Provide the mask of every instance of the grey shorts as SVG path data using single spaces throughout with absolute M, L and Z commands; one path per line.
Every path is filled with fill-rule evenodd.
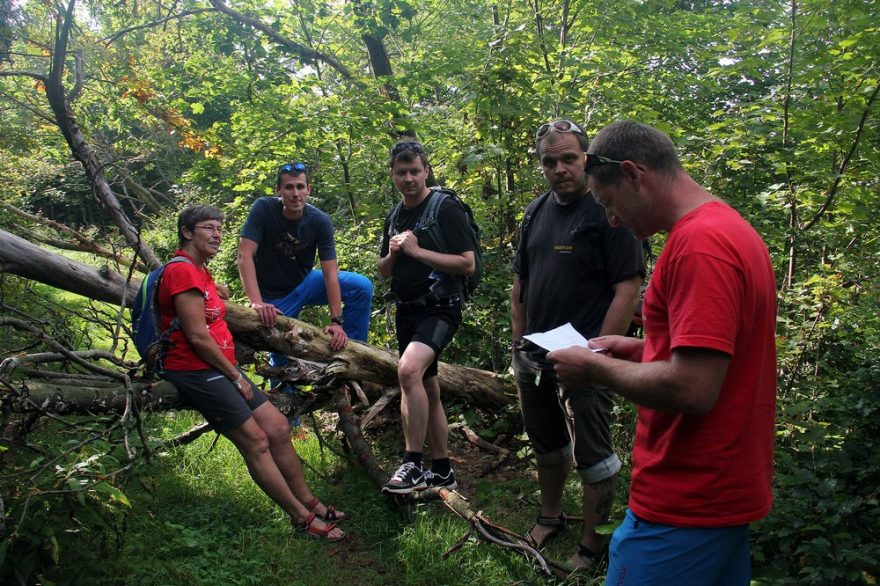
M 194 371 L 176 371 L 166 370 L 164 377 L 174 385 L 179 394 L 189 405 L 198 410 L 218 433 L 229 431 L 238 427 L 251 417 L 254 410 L 267 401 L 266 396 L 242 373 L 246 381 L 253 387 L 253 398 L 247 402 L 228 378 L 216 369 Z
M 554 370 L 544 370 L 520 351 L 515 351 L 513 362 L 524 426 L 534 449 L 539 463 L 555 464 L 573 455 L 575 467 L 585 483 L 595 483 L 608 479 L 619 471 L 621 464 L 613 449 L 610 430 L 610 425 L 613 403 L 611 391 L 592 388 L 575 390 L 559 388 Z

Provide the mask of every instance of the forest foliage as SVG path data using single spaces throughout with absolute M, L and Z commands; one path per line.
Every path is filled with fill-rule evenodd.
M 427 146 L 437 180 L 457 190 L 474 210 L 483 231 L 485 278 L 447 361 L 501 372 L 508 366 L 510 265 L 522 209 L 544 188 L 533 149 L 533 132 L 543 121 L 569 117 L 593 134 L 606 123 L 626 117 L 654 125 L 672 136 L 692 177 L 738 209 L 761 232 L 771 252 L 779 286 L 779 396 L 774 510 L 754 531 L 754 561 L 797 583 L 875 583 L 880 565 L 880 422 L 880 365 L 880 222 L 880 29 L 877 3 L 866 0 L 821 1 L 693 0 L 620 1 L 540 0 L 501 3 L 472 0 L 279 1 L 223 0 L 53 2 L 0 0 L 0 229 L 70 254 L 87 255 L 77 235 L 130 258 L 133 246 L 120 222 L 95 193 L 93 179 L 63 132 L 49 96 L 62 95 L 123 214 L 160 259 L 173 252 L 175 212 L 190 202 L 212 202 L 227 213 L 227 240 L 211 269 L 243 299 L 234 263 L 234 238 L 254 197 L 271 194 L 278 165 L 291 161 L 305 161 L 313 171 L 312 202 L 334 218 L 341 267 L 374 276 L 378 291 L 370 341 L 379 346 L 393 343 L 375 265 L 383 219 L 396 198 L 387 170 L 388 148 L 400 134 L 415 134 Z M 105 526 L 104 513 L 124 508 L 125 494 L 109 479 L 85 482 L 126 461 L 125 454 L 106 448 L 112 459 L 60 464 L 5 500 L 2 562 L 28 576 L 46 562 L 48 516 L 89 510 L 93 528 Z M 0 273 L 0 302 L 5 316 L 39 316 L 40 327 L 81 350 L 112 341 L 114 316 L 81 301 L 35 296 L 33 285 Z M 1 323 L 0 358 L 43 349 L 42 343 Z M 26 510 L 27 491 L 41 495 L 60 482 L 77 494 L 59 507 L 42 495 Z M 105 512 L 87 505 L 85 493 L 72 489 L 82 481 Z M 17 383 L 1 371 L 3 393 L 13 393 Z M 57 51 L 66 23 L 69 37 L 63 55 Z

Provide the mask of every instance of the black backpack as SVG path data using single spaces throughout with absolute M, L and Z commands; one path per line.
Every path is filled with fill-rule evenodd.
M 467 301 L 472 299 L 473 293 L 482 281 L 483 269 L 481 246 L 481 232 L 470 206 L 462 200 L 453 190 L 441 187 L 430 187 L 434 194 L 429 201 L 422 215 L 418 220 L 415 232 L 424 232 L 431 239 L 438 251 L 444 253 L 448 251 L 442 229 L 437 219 L 441 205 L 448 198 L 460 205 L 465 212 L 470 230 L 475 258 L 475 267 L 473 273 L 469 276 L 457 275 L 462 298 Z M 403 203 L 398 203 L 389 215 L 388 232 L 389 239 L 392 235 Z

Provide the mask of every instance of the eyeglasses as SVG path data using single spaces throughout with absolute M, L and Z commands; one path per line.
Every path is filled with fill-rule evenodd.
M 424 148 L 420 143 L 413 141 L 398 142 L 392 147 L 390 153 L 391 157 L 395 157 L 407 149 L 417 153 L 427 154 Z
M 574 123 L 568 120 L 559 120 L 541 125 L 536 132 L 536 139 L 541 139 L 552 130 L 560 132 L 573 132 L 585 136 L 585 133 Z
M 589 168 L 607 164 L 620 164 L 624 161 L 617 160 L 594 154 L 587 153 L 585 156 L 586 158 L 586 168 L 589 169 Z
M 284 165 L 280 167 L 278 173 L 279 177 L 283 174 L 290 174 L 294 173 L 299 174 L 307 172 L 307 166 L 303 163 L 299 162 L 297 163 L 289 163 Z
M 193 228 L 205 230 L 213 234 L 215 232 L 222 235 L 223 231 L 222 226 L 204 225 L 197 225 Z

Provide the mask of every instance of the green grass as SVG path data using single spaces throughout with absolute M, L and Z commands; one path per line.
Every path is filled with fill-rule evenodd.
M 327 544 L 293 534 L 287 516 L 252 483 L 240 456 L 229 441 L 209 433 L 188 446 L 157 453 L 151 465 L 142 465 L 123 489 L 132 505 L 121 537 L 108 547 L 76 548 L 63 548 L 56 568 L 43 575 L 44 582 L 134 585 L 221 584 L 305 585 L 412 585 L 537 584 L 548 583 L 522 555 L 472 538 L 445 560 L 442 555 L 468 531 L 467 523 L 436 501 L 403 507 L 382 495 L 359 467 L 327 449 L 322 451 L 312 432 L 307 439 L 295 441 L 310 486 L 323 501 L 335 504 L 350 516 L 341 526 L 352 538 L 337 544 Z M 515 530 L 526 530 L 535 514 L 535 481 L 525 469 L 523 475 L 509 474 L 511 481 L 478 481 L 470 507 Z M 151 435 L 169 438 L 199 421 L 188 411 L 150 419 Z M 576 546 L 580 527 L 574 526 L 547 551 L 563 561 Z M 580 578 L 568 583 L 590 584 L 602 582 Z M 577 498 L 576 480 L 567 492 Z M 566 504 L 574 512 L 578 498 Z

